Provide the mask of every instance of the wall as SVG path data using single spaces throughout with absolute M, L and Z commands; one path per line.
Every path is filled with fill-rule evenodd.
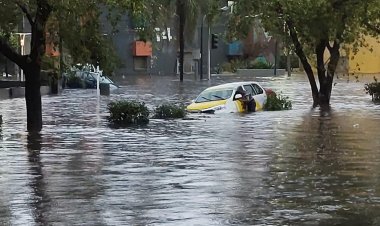
M 138 38 L 137 34 L 133 28 L 133 26 L 127 15 L 122 18 L 116 28 L 119 32 L 112 34 L 111 25 L 107 22 L 106 15 L 102 15 L 102 29 L 113 41 L 116 51 L 121 61 L 122 66 L 114 72 L 116 76 L 141 75 L 175 75 L 177 53 L 176 48 L 175 38 L 173 34 L 175 34 L 175 30 L 172 25 L 168 31 L 170 32 L 160 30 L 155 40 L 153 40 L 153 52 L 152 57 L 145 57 L 146 61 L 146 70 L 135 69 L 135 61 L 136 59 L 133 55 L 133 44 Z
M 378 42 L 378 40 L 372 37 L 367 37 L 366 40 L 369 45 L 368 47 L 361 47 L 360 46 L 359 51 L 355 56 L 352 52 L 349 56 L 349 63 L 350 73 L 380 73 L 380 44 L 376 42 Z M 374 49 L 371 53 L 370 48 Z M 353 55 L 353 59 L 351 58 Z

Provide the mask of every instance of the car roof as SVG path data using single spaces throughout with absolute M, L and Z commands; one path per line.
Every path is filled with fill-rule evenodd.
M 226 89 L 235 89 L 240 86 L 252 84 L 257 84 L 257 82 L 251 81 L 248 81 L 244 82 L 239 82 L 227 83 L 215 86 L 210 87 L 205 90 L 209 90 Z

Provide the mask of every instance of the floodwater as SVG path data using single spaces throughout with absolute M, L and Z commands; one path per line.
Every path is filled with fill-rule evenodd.
M 41 135 L 28 136 L 26 132 L 25 103 L 23 99 L 1 100 L 0 104 L 4 122 L 0 134 L 0 225 L 344 225 L 380 225 L 380 105 L 373 104 L 364 90 L 364 77 L 358 83 L 352 78 L 340 78 L 334 86 L 331 111 L 311 110 L 310 88 L 304 76 L 294 76 L 289 79 L 281 77 L 275 79 L 234 77 L 213 77 L 212 82 L 187 79 L 181 85 L 176 77 L 131 77 L 122 81 L 123 87 L 108 97 L 102 96 L 98 106 L 94 90 L 64 90 L 61 96 L 43 96 L 43 115 L 44 127 Z M 151 108 L 165 102 L 187 103 L 206 87 L 226 82 L 255 79 L 265 86 L 290 97 L 293 103 L 293 110 L 244 114 L 189 115 L 192 120 L 152 120 L 148 126 L 120 129 L 110 128 L 107 123 L 107 103 L 113 100 L 132 99 L 143 101 Z

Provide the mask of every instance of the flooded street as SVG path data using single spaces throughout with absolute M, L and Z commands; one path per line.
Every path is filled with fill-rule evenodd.
M 310 86 L 304 76 L 295 76 L 289 79 L 281 77 L 275 79 L 261 78 L 254 79 L 266 87 L 290 97 L 294 110 L 245 114 L 188 115 L 192 120 L 151 120 L 147 126 L 115 129 L 109 127 L 107 121 L 107 105 L 111 100 L 134 99 L 145 102 L 150 109 L 162 103 L 171 102 L 187 104 L 207 86 L 253 78 L 213 77 L 213 82 L 186 80 L 181 84 L 176 77 L 131 77 L 122 81 L 123 87 L 108 97 L 102 96 L 98 107 L 95 90 L 65 90 L 60 96 L 43 96 L 43 126 L 41 136 L 28 137 L 26 130 L 26 112 L 24 99 L 0 100 L 0 114 L 4 116 L 0 137 L 0 225 L 273 225 L 380 225 L 380 105 L 375 105 L 364 91 L 365 80 L 348 82 L 346 78 L 339 79 L 333 89 L 330 112 L 322 112 L 318 109 L 311 110 L 311 99 Z

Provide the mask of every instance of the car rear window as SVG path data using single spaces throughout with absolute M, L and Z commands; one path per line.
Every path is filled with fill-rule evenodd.
M 209 90 L 207 91 L 203 91 L 198 97 L 195 102 L 198 103 L 206 102 L 211 101 L 224 100 L 230 98 L 233 92 L 233 90 Z

